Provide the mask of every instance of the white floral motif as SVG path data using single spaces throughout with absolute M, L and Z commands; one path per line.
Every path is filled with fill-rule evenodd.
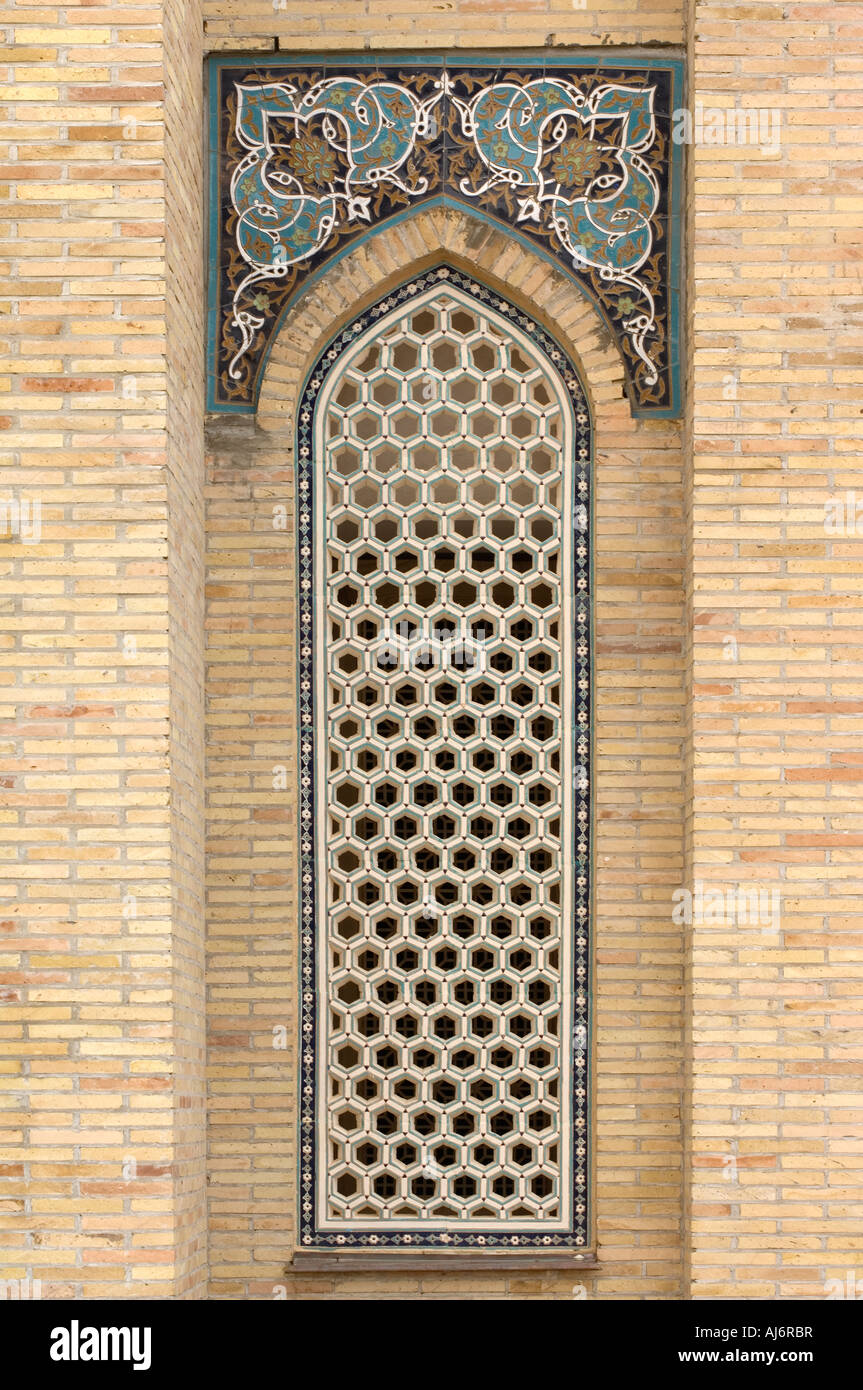
M 409 173 L 418 142 L 448 128 L 451 112 L 476 166 L 450 192 L 481 207 L 503 187 L 517 193 L 515 221 L 545 232 L 572 273 L 598 276 L 607 287 L 620 290 L 618 324 L 638 361 L 643 387 L 654 386 L 659 376 L 656 358 L 657 310 L 653 292 L 642 270 L 656 245 L 661 192 L 657 177 L 645 156 L 656 142 L 655 85 L 602 82 L 595 86 L 562 74 L 515 78 L 464 81 L 446 68 L 420 96 L 399 73 L 368 79 L 356 74 L 323 78 L 304 91 L 293 81 L 234 81 L 234 138 L 244 152 L 231 171 L 230 192 L 236 252 L 247 268 L 233 288 L 229 323 L 235 348 L 226 372 L 234 383 L 244 380 L 246 356 L 269 328 L 268 286 L 278 287 L 293 266 L 306 262 L 336 241 L 340 234 L 381 216 L 381 194 L 388 189 L 410 203 L 429 194 L 429 176 Z M 432 140 L 423 146 L 427 160 L 445 165 L 444 147 Z M 445 267 L 434 273 L 442 280 L 449 274 Z

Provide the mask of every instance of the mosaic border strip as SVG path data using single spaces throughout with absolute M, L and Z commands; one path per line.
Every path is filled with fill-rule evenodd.
M 592 828 L 591 805 L 592 754 L 591 481 L 592 431 L 590 414 L 583 387 L 562 348 L 525 313 L 482 284 L 449 267 L 436 267 L 384 297 L 342 330 L 317 360 L 304 388 L 297 420 L 297 534 L 299 631 L 298 657 L 300 928 L 301 997 L 300 1026 L 300 1244 L 303 1249 L 331 1250 L 558 1250 L 587 1251 L 590 1228 L 589 1140 L 590 1054 L 590 929 Z M 574 792 L 576 881 L 575 910 L 581 925 L 573 924 L 573 1087 L 569 1105 L 573 1130 L 573 1192 L 584 1195 L 572 1203 L 575 1217 L 571 1231 L 556 1233 L 483 1233 L 431 1227 L 421 1233 L 395 1228 L 386 1232 L 330 1232 L 317 1229 L 316 1151 L 317 1075 L 316 1041 L 319 1002 L 316 995 L 318 941 L 316 875 L 315 738 L 314 555 L 314 422 L 316 405 L 330 372 L 337 368 L 342 350 L 356 342 L 357 336 L 416 294 L 442 283 L 450 283 L 480 304 L 494 309 L 531 338 L 563 381 L 586 446 L 573 461 L 576 494 L 587 510 L 588 530 L 580 529 L 582 556 L 574 546 L 576 599 L 574 609 L 576 631 L 574 686 L 577 696 L 577 756 L 586 773 Z
M 459 205 L 538 251 L 593 301 L 621 350 L 634 415 L 677 416 L 680 410 L 679 350 L 681 146 L 671 139 L 672 113 L 682 101 L 682 62 L 678 59 L 629 60 L 587 52 L 575 63 L 570 55 L 442 56 L 272 58 L 255 65 L 235 57 L 210 58 L 210 217 L 207 398 L 210 411 L 254 412 L 270 348 L 288 309 L 327 267 L 363 240 L 424 206 Z

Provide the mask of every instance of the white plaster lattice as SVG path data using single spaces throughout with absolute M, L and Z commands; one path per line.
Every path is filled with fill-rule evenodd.
M 586 913 L 578 868 L 587 788 L 586 690 L 577 691 L 578 590 L 586 588 L 587 413 L 576 414 L 562 379 L 529 336 L 456 287 L 430 278 L 433 287 L 400 305 L 343 354 L 320 396 L 315 415 L 316 616 L 315 724 L 327 735 L 316 778 L 317 877 L 320 884 L 318 980 L 317 1219 L 321 1232 L 391 1232 L 421 1242 L 422 1230 L 484 1232 L 566 1232 L 578 1225 L 572 1172 L 583 1173 L 583 1116 L 573 1125 L 576 924 Z

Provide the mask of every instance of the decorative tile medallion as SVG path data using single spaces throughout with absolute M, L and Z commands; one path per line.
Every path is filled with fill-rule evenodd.
M 285 311 L 314 277 L 359 240 L 426 204 L 456 204 L 515 235 L 573 278 L 599 308 L 623 353 L 632 408 L 637 414 L 678 414 L 679 146 L 671 141 L 671 113 L 680 102 L 681 63 L 670 58 L 637 63 L 600 56 L 545 55 L 539 58 L 428 58 L 274 59 L 255 67 L 231 57 L 211 59 L 211 199 L 208 400 L 212 410 L 254 411 L 266 356 Z
M 591 703 L 590 420 L 582 385 L 556 341 L 502 297 L 450 267 L 435 267 L 388 296 L 344 328 L 314 366 L 304 391 L 297 420 L 299 603 L 301 973 L 301 1243 L 307 1249 L 587 1249 Z

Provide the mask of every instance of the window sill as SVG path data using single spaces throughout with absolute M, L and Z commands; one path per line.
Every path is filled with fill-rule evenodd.
M 601 1267 L 593 1252 L 532 1251 L 506 1254 L 495 1251 L 447 1252 L 443 1253 L 415 1251 L 392 1252 L 346 1251 L 332 1253 L 300 1249 L 294 1252 L 288 1268 L 297 1271 L 364 1271 L 397 1270 L 415 1272 L 433 1271 L 450 1272 L 465 1270 L 540 1272 L 548 1270 L 595 1271 Z

